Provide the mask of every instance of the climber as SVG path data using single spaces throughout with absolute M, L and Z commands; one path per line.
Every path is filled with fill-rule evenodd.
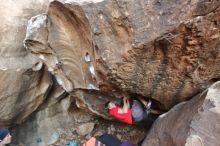
M 130 125 L 132 124 L 132 112 L 130 106 L 130 102 L 129 104 L 128 98 L 124 97 L 123 98 L 123 107 L 117 106 L 116 107 L 115 103 L 111 102 L 107 102 L 106 107 L 107 108 L 108 108 L 110 115 L 121 121 Z
M 11 136 L 9 130 L 5 128 L 0 128 L 0 146 L 5 146 L 7 144 L 11 143 Z
M 150 99 L 148 102 L 143 99 L 144 98 L 138 97 L 137 98 L 138 100 L 135 99 L 131 101 L 133 102 L 131 107 L 127 96 L 124 96 L 123 99 L 123 107 L 117 106 L 112 102 L 108 102 L 106 105 L 109 110 L 110 115 L 121 121 L 126 123 L 130 125 L 132 124 L 132 121 L 136 122 L 140 122 L 148 119 L 148 117 L 150 113 L 150 108 L 152 103 Z
M 142 98 L 138 96 L 137 97 L 138 100 L 134 99 L 133 102 L 131 109 L 132 109 L 132 116 L 135 122 L 140 122 L 148 119 L 149 117 L 149 113 L 150 115 L 152 101 L 150 99 L 148 102 Z

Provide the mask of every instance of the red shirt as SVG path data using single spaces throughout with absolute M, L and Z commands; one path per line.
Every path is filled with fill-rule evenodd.
M 127 113 L 123 113 L 123 114 L 118 113 L 118 110 L 122 108 L 120 107 L 113 107 L 113 108 L 109 110 L 110 115 L 111 115 L 117 119 L 130 125 L 132 124 L 132 112 L 130 108 L 129 108 Z

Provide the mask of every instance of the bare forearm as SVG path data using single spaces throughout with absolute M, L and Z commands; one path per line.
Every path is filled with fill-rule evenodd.
M 147 102 L 141 97 L 139 96 L 137 97 L 141 103 L 145 106 L 147 106 Z

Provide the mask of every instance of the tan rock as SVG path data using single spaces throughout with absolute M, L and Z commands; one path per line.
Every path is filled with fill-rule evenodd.
M 0 17 L 1 21 L 0 24 L 0 77 L 1 75 L 0 82 L 1 82 L 0 89 L 0 106 L 1 110 L 0 115 L 0 127 L 5 126 L 10 126 L 14 124 L 18 124 L 22 122 L 26 118 L 42 104 L 49 90 L 52 83 L 51 76 L 47 71 L 45 67 L 41 66 L 41 70 L 32 71 L 32 67 L 38 64 L 38 59 L 34 55 L 27 51 L 23 44 L 23 40 L 25 36 L 25 32 L 27 24 L 28 19 L 37 14 L 41 13 L 45 13 L 49 1 L 34 0 L 36 1 L 22 0 L 14 1 L 12 0 L 2 2 L 0 9 L 1 16 Z
M 141 146 L 184 146 L 182 145 L 189 146 L 216 146 L 219 144 L 220 132 L 220 126 L 219 122 L 220 118 L 220 82 L 216 82 L 212 86 L 202 93 L 198 95 L 189 101 L 187 102 L 181 103 L 175 106 L 167 113 L 162 115 L 156 120 L 151 129 L 149 133 Z
M 48 38 L 48 42 L 51 48 L 54 50 L 55 54 L 61 63 L 62 71 L 64 75 L 68 77 L 71 82 L 74 89 L 81 88 L 86 89 L 90 89 L 89 86 L 91 84 L 96 87 L 95 77 L 94 65 L 94 61 L 93 42 L 88 21 L 81 7 L 76 5 L 71 7 L 67 5 L 66 7 L 60 3 L 55 1 L 50 4 L 48 12 L 48 17 L 49 25 L 48 29 L 49 33 Z M 85 58 L 87 54 L 92 60 L 88 62 Z M 62 83 L 62 78 L 61 81 Z
M 58 92 L 56 93 L 49 97 L 50 100 L 46 102 L 34 113 L 23 123 L 19 126 L 17 126 L 16 132 L 13 132 L 17 135 L 15 136 L 14 137 L 14 141 L 19 144 L 27 145 L 32 146 L 43 146 L 53 144 L 58 141 L 62 134 L 64 133 L 65 134 L 73 132 L 71 131 L 73 130 L 69 127 L 74 127 L 75 123 L 73 114 L 68 111 L 73 108 L 71 105 L 74 99 L 70 97 L 71 96 L 62 99 L 57 102 L 58 98 L 55 98 L 53 95 L 58 95 L 56 94 L 61 93 L 63 92 Z
M 72 95 L 79 95 L 76 100 L 79 107 L 88 109 L 94 113 L 104 117 L 107 113 L 103 110 L 103 106 L 107 100 L 112 99 L 117 94 L 128 93 L 153 98 L 155 102 L 155 107 L 160 109 L 167 110 L 179 102 L 187 100 L 205 89 L 220 78 L 219 58 L 220 60 L 219 43 L 219 11 L 220 1 L 216 0 L 209 3 L 202 3 L 198 0 L 192 1 L 188 0 L 184 1 L 171 1 L 167 0 L 161 1 L 156 0 L 150 1 L 117 1 L 106 0 L 97 4 L 89 3 L 81 5 L 75 3 L 69 4 L 64 4 L 57 1 L 51 2 L 46 15 L 35 15 L 43 13 L 48 5 L 48 1 L 28 1 L 9 1 L 1 5 L 1 16 L 2 20 L 1 24 L 0 39 L 1 47 L 0 68 L 5 76 L 2 75 L 2 80 L 5 84 L 0 95 L 1 105 L 7 114 L 3 115 L 1 121 L 10 125 L 16 121 L 21 121 L 37 108 L 43 101 L 49 89 L 51 82 L 49 78 L 46 82 L 42 80 L 49 72 L 54 76 L 61 87 Z M 32 109 L 25 109 L 24 101 L 19 98 L 27 93 L 27 95 L 42 95 L 37 104 L 33 103 L 29 103 Z M 15 106 L 23 107 L 15 111 L 8 113 L 5 110 L 11 106 Z M 34 70 L 26 77 L 21 73 L 17 75 L 15 72 L 20 71 L 24 72 L 30 69 Z M 27 21 L 32 17 L 28 26 L 37 26 L 27 28 L 26 39 L 24 34 Z M 98 99 L 103 92 L 111 98 L 107 99 L 102 98 Z M 10 89 L 11 93 L 18 93 L 19 96 L 15 95 L 9 95 L 6 89 Z M 93 102 L 88 97 L 90 91 L 95 92 L 92 96 Z M 28 87 L 36 85 L 36 90 L 29 91 Z M 14 102 L 8 102 L 6 107 L 6 100 L 14 99 Z M 22 44 L 24 37 L 26 49 Z M 16 81 L 11 87 L 11 80 Z M 26 114 L 20 116 L 21 111 Z M 202 8 L 207 8 L 203 12 Z M 10 77 L 9 72 L 12 73 Z
M 78 125 L 76 132 L 80 135 L 84 136 L 89 134 L 93 131 L 95 124 L 95 123 L 90 122 L 88 123 L 83 124 L 79 126 Z
M 34 111 L 37 109 L 40 104 L 42 104 L 49 90 L 52 83 L 51 77 L 49 73 L 46 71 L 41 70 L 43 71 L 34 72 L 30 70 L 22 70 L 18 72 L 11 70 L 13 71 L 1 71 L 1 78 L 0 80 L 5 84 L 1 84 L 0 88 L 1 94 L 0 99 L 1 103 L 0 106 L 1 110 L 0 115 L 0 125 L 3 126 L 10 126 L 14 124 L 18 124 L 22 122 L 26 118 Z
M 193 5 L 189 5 L 190 1 L 185 1 L 169 3 L 168 1 L 149 1 L 144 1 L 138 6 L 136 1 L 123 2 L 107 1 L 95 4 L 87 4 L 80 6 L 74 4 L 70 5 L 57 2 L 52 2 L 49 7 L 48 18 L 52 24 L 49 28 L 49 41 L 51 48 L 55 51 L 63 64 L 63 73 L 70 79 L 73 84 L 73 88 L 77 88 L 101 90 L 111 93 L 117 90 L 121 92 L 128 92 L 152 98 L 159 102 L 158 108 L 167 110 L 177 103 L 186 100 L 205 89 L 213 83 L 220 77 L 219 58 L 219 49 L 214 49 L 219 47 L 219 39 L 212 36 L 216 36 L 220 33 L 219 28 L 216 24 L 219 20 L 219 14 L 218 7 L 220 3 L 216 0 L 211 5 L 206 5 L 209 11 L 205 15 L 199 16 L 202 12 L 195 4 L 200 2 L 195 0 Z M 85 55 L 87 51 L 94 60 L 92 62 L 94 74 L 90 69 L 90 65 L 82 61 Z M 67 56 L 72 53 L 73 58 Z M 96 80 L 92 79 L 96 74 Z M 186 10 L 181 8 L 187 6 Z M 198 35 L 202 33 L 208 35 Z

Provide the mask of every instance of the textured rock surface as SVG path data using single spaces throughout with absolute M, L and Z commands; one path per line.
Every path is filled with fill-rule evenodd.
M 94 35 L 94 39 L 96 46 L 95 55 L 97 63 L 97 71 L 104 76 L 107 81 L 113 84 L 120 89 L 132 93 L 136 93 L 153 98 L 162 103 L 161 108 L 167 109 L 179 102 L 187 99 L 204 89 L 220 77 L 219 58 L 220 60 L 219 43 L 220 13 L 219 11 L 220 1 L 216 0 L 210 1 L 201 1 L 197 0 L 193 1 L 187 0 L 186 1 L 166 0 L 161 1 L 155 0 L 149 1 L 145 0 L 133 1 L 106 1 L 95 5 L 91 4 L 83 7 L 91 26 Z
M 167 110 L 177 103 L 188 99 L 206 88 L 220 78 L 219 57 L 219 26 L 219 7 L 220 3 L 218 0 L 208 1 L 201 1 L 197 0 L 193 1 L 159 1 L 155 0 L 151 1 L 142 0 L 136 1 L 104 1 L 96 4 L 90 3 L 84 4 L 80 6 L 76 3 L 68 4 L 63 4 L 59 2 L 55 2 L 41 1 L 29 1 L 15 2 L 9 1 L 1 6 L 1 17 L 3 21 L 1 23 L 1 51 L 0 66 L 1 72 L 4 82 L 0 98 L 4 111 L 11 106 L 20 106 L 10 111 L 8 118 L 1 112 L 1 125 L 9 121 L 9 125 L 19 117 L 20 121 L 38 107 L 43 102 L 43 98 L 39 98 L 38 104 L 33 104 L 26 114 L 28 106 L 19 98 L 19 103 L 15 102 L 19 96 L 13 94 L 9 94 L 6 88 L 10 86 L 10 93 L 22 93 L 23 99 L 33 93 L 26 87 L 37 86 L 33 89 L 35 94 L 45 96 L 51 83 L 49 80 L 42 86 L 43 78 L 48 74 L 46 70 L 54 76 L 59 84 L 66 91 L 75 94 L 73 90 L 78 89 L 92 89 L 104 91 L 109 96 L 113 97 L 125 92 L 132 94 L 137 94 L 155 99 L 158 103 L 157 108 L 163 109 Z M 39 15 L 32 18 L 29 22 L 27 29 L 26 38 L 24 33 L 27 22 L 33 15 L 43 13 L 49 4 L 47 15 Z M 23 79 L 23 73 L 30 69 L 34 70 L 29 72 L 30 79 Z M 94 107 L 92 112 L 100 115 L 104 115 Z M 84 100 L 83 104 L 91 107 L 89 100 Z M 26 48 L 22 46 L 22 40 L 25 38 L 24 44 Z M 85 97 L 76 97 L 81 101 Z M 24 116 L 20 116 L 21 111 L 23 111 Z M 14 87 L 10 85 L 12 80 Z M 34 96 L 32 102 L 38 96 Z M 104 106 L 105 99 L 102 103 Z M 20 84 L 25 84 L 25 87 Z M 8 7 L 11 9 L 4 9 Z M 10 102 L 7 100 L 14 100 Z
M 32 16 L 46 11 L 46 1 L 42 1 L 38 0 L 33 1 L 25 0 L 26 1 L 21 0 L 15 1 L 9 0 L 2 3 L 0 7 L 1 18 L 0 27 L 0 83 L 1 81 L 0 90 L 0 106 L 1 110 L 0 115 L 0 126 L 9 126 L 16 123 L 20 123 L 38 107 L 45 99 L 52 82 L 51 77 L 46 68 L 42 67 L 42 69 L 38 71 L 33 71 L 32 66 L 37 62 L 37 58 L 28 52 L 23 46 L 23 40 L 25 36 L 26 23 Z
M 62 136 L 59 132 L 67 133 L 66 128 L 80 126 L 76 123 L 90 122 L 91 117 L 84 113 L 75 108 L 74 104 L 85 110 L 108 119 L 107 110 L 103 110 L 106 102 L 110 100 L 116 100 L 121 97 L 123 93 L 128 93 L 132 96 L 136 95 L 153 98 L 153 108 L 167 110 L 176 104 L 191 98 L 208 87 L 220 78 L 220 0 L 187 0 L 183 1 L 173 0 L 121 0 L 97 0 L 101 3 L 86 3 L 80 1 L 81 5 L 73 3 L 80 0 L 60 0 L 64 3 L 56 1 L 49 4 L 49 1 L 35 0 L 19 0 L 15 1 L 9 0 L 0 5 L 0 74 L 1 78 L 0 93 L 0 126 L 9 126 L 19 124 L 28 117 L 27 121 L 16 130 L 17 142 L 27 145 L 47 145 L 56 142 Z M 164 138 L 168 145 L 198 145 L 202 142 L 206 145 L 214 145 L 219 132 L 214 126 L 219 127 L 215 120 L 219 121 L 218 103 L 209 103 L 209 97 L 217 91 L 217 85 L 208 90 L 208 94 L 204 93 L 187 103 L 179 104 L 165 118 L 172 118 L 172 115 L 176 116 L 178 122 L 172 125 L 172 129 L 165 129 L 165 133 L 156 133 Z M 169 128 L 169 124 L 162 116 L 161 120 L 166 122 L 160 129 Z M 147 142 L 153 145 L 160 145 L 159 141 L 152 139 Z M 207 137 L 205 129 L 217 136 L 213 137 Z M 209 127 L 207 119 L 213 119 L 214 123 Z M 114 127 L 107 129 L 109 133 L 115 130 Z M 179 126 L 185 126 L 179 133 Z M 38 108 L 38 110 L 29 117 L 28 116 Z M 131 132 L 123 129 L 122 133 Z M 205 107 L 201 112 L 196 110 Z M 69 134 L 76 130 L 70 129 Z M 48 7 L 46 14 L 42 14 Z M 183 125 L 177 124 L 185 121 Z M 98 131 L 91 132 L 96 135 Z M 149 137 L 156 135 L 151 133 Z M 135 135 L 133 132 L 128 134 Z M 184 114 L 191 112 L 186 116 Z M 25 35 L 26 26 L 27 30 Z
M 1 110 L 0 115 L 0 126 L 10 126 L 14 124 L 18 124 L 20 123 L 35 110 L 36 110 L 39 105 L 43 103 L 44 99 L 45 99 L 52 82 L 50 74 L 46 72 L 34 72 L 30 70 L 22 70 L 16 73 L 12 71 L 4 71 L 1 75 L 1 81 L 7 83 L 5 84 L 1 84 L 0 91 L 1 89 L 1 95 L 0 99 L 1 103 L 0 106 Z
M 41 109 L 31 115 L 22 125 L 17 127 L 16 131 L 13 136 L 14 138 L 15 143 L 23 144 L 28 146 L 43 146 L 55 143 L 59 138 L 61 133 L 67 132 L 72 130 L 70 127 L 74 126 L 75 122 L 73 114 L 69 111 L 71 106 L 72 100 L 72 98 L 68 97 L 66 98 L 59 101 L 61 102 L 52 102 L 58 100 L 54 98 L 53 100 L 49 101 L 45 108 L 42 107 Z
M 93 131 L 95 124 L 96 123 L 89 122 L 91 123 L 86 123 L 79 126 L 77 128 L 76 132 L 80 135 L 84 136 L 89 134 Z
M 12 62 L 10 62 L 7 64 L 2 64 L 5 63 L 1 61 L 1 67 L 5 65 L 5 68 L 26 68 L 31 66 L 33 61 L 32 61 L 30 56 L 28 59 L 28 53 L 24 47 L 23 48 L 23 43 L 22 43 L 25 36 L 26 26 L 27 26 L 27 22 L 32 16 L 46 12 L 47 4 L 48 6 L 49 1 L 36 0 L 34 1 L 24 0 L 12 1 L 14 0 L 10 0 L 2 3 L 0 7 L 0 14 L 1 12 L 0 20 L 1 18 L 0 35 L 1 59 L 11 59 Z M 30 61 L 26 61 L 23 59 L 26 59 Z
M 61 146 L 68 144 L 69 141 L 76 141 L 80 145 L 90 138 L 92 136 L 99 136 L 104 133 L 112 134 L 123 140 L 132 140 L 132 142 L 136 143 L 144 137 L 147 129 L 137 125 L 131 127 L 125 124 L 112 122 L 107 122 L 92 115 L 82 110 L 76 108 L 76 105 L 74 104 L 74 100 L 71 96 L 67 96 L 63 89 L 56 84 L 52 89 L 52 91 L 47 100 L 31 115 L 28 118 L 25 122 L 15 128 L 12 132 L 13 140 L 13 144 L 16 145 L 22 144 L 26 146 L 41 146 L 50 145 L 52 146 L 57 145 Z M 95 128 L 93 127 L 95 123 Z M 126 135 L 123 133 L 127 133 Z
M 0 7 L 1 18 L 0 27 L 0 79 L 1 83 L 0 90 L 1 91 L 0 98 L 0 108 L 2 109 L 0 113 L 0 126 L 8 126 L 19 123 L 25 119 L 30 114 L 44 101 L 51 85 L 52 84 L 48 70 L 59 80 L 62 79 L 66 81 L 60 85 L 65 85 L 67 91 L 72 90 L 72 87 L 65 75 L 57 68 L 51 71 L 51 66 L 59 66 L 57 60 L 56 56 L 52 56 L 51 53 L 53 53 L 47 43 L 48 33 L 46 22 L 46 15 L 41 13 L 45 13 L 49 4 L 49 0 L 20 0 L 16 1 L 10 0 L 2 3 Z M 26 38 L 29 41 L 25 49 L 22 41 Z M 46 51 L 48 52 L 40 57 L 38 52 L 42 52 L 42 50 Z M 60 0 L 64 2 L 74 2 L 74 0 L 68 1 Z M 26 35 L 26 28 L 28 32 Z M 32 41 L 34 37 L 35 42 Z M 45 61 L 41 58 L 47 59 Z M 36 15 L 39 16 L 32 17 Z
M 188 146 L 215 146 L 219 145 L 220 131 L 220 122 L 219 124 L 220 116 L 220 82 L 217 82 L 201 94 L 198 95 L 189 101 L 187 102 L 181 103 L 172 108 L 168 113 L 162 115 L 157 119 L 153 125 L 142 146 L 181 146 L 185 145 Z
M 181 3 L 176 1 L 141 1 L 106 1 L 96 4 L 89 4 L 80 6 L 76 5 L 63 4 L 58 2 L 52 2 L 49 7 L 48 14 L 48 42 L 56 57 L 63 75 L 70 81 L 73 88 L 93 89 L 105 91 L 111 94 L 117 91 L 122 92 L 128 92 L 132 94 L 137 94 L 154 99 L 160 103 L 159 108 L 167 110 L 177 103 L 188 99 L 206 88 L 220 78 L 219 57 L 219 8 L 220 2 L 216 0 L 211 2 L 189 1 L 182 1 Z M 91 61 L 87 62 L 85 60 L 86 53 L 91 57 Z M 60 82 L 65 84 L 65 80 L 60 79 Z M 201 6 L 207 9 L 201 11 Z M 185 9 L 180 8 L 185 7 Z

